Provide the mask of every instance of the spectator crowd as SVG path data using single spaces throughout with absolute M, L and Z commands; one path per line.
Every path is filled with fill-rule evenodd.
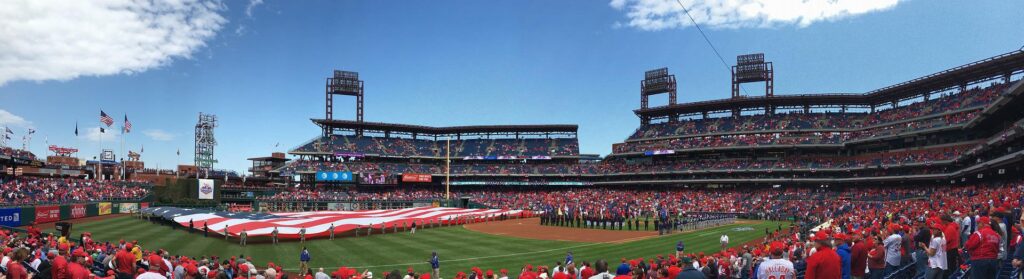
M 53 204 L 100 201 L 136 201 L 147 195 L 151 186 L 144 182 L 138 181 L 105 181 L 69 178 L 41 178 L 22 176 L 22 177 L 6 180 L 0 179 L 0 206 L 9 206 L 39 204 Z

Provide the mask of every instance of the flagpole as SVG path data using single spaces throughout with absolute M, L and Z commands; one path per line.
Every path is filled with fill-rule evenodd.
M 122 126 L 121 149 L 121 162 L 120 164 L 121 168 L 120 179 L 124 181 L 126 174 L 126 169 L 124 163 L 124 149 L 126 142 L 128 134 L 126 130 L 125 131 L 126 125 L 125 127 L 126 123 L 123 123 Z M 125 115 L 125 120 L 127 120 L 127 118 Z
M 103 129 L 101 125 L 100 129 L 101 130 L 100 139 L 100 146 L 101 152 L 99 160 L 97 163 L 98 167 L 98 175 L 97 180 L 98 178 L 101 182 L 103 179 L 102 175 L 103 173 L 103 164 L 102 166 L 103 160 L 102 156 L 103 146 L 103 135 L 105 134 Z

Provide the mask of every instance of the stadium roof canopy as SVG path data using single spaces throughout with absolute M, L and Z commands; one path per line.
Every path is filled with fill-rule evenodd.
M 733 98 L 686 103 L 634 110 L 635 114 L 642 117 L 661 118 L 677 115 L 688 115 L 719 111 L 746 110 L 753 108 L 840 107 L 874 107 L 954 88 L 965 87 L 970 84 L 1006 77 L 1024 70 L 1024 51 L 1019 50 L 981 60 L 894 85 L 864 93 L 834 93 L 775 95 L 771 97 L 761 96 L 744 96 Z
M 267 157 L 259 157 L 247 158 L 247 160 L 254 161 L 280 161 L 284 162 L 286 161 L 290 161 L 291 159 L 284 158 L 280 158 L 269 156 L 265 156 Z
M 385 123 L 375 122 L 362 122 L 347 120 L 310 119 L 317 125 L 323 128 L 341 130 L 389 133 L 409 134 L 429 136 L 442 136 L 465 135 L 488 134 L 568 134 L 575 135 L 578 130 L 578 126 L 565 124 L 539 125 L 485 125 L 463 126 L 438 127 L 404 124 Z

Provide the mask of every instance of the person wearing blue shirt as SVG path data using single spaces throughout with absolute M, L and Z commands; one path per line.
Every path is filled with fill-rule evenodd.
M 683 242 L 681 240 L 677 242 L 676 249 L 676 258 L 680 258 L 684 252 L 685 246 Z
M 843 242 L 836 247 L 836 252 L 840 258 L 841 262 L 841 279 L 850 279 L 851 273 L 851 254 L 850 239 L 847 235 L 843 234 L 839 234 L 836 240 L 842 241 Z
M 310 268 L 308 264 L 311 259 L 311 257 L 306 247 L 303 247 L 302 251 L 300 255 L 300 264 L 299 269 L 300 271 L 300 275 L 305 275 L 306 270 Z
M 565 261 L 565 265 L 567 266 L 573 263 L 573 256 L 571 251 L 570 250 L 567 254 Z
M 234 273 L 232 269 L 230 267 L 230 262 L 227 260 L 223 260 L 222 265 L 222 271 L 227 277 L 228 278 L 234 278 Z
M 431 267 L 433 271 L 433 278 L 440 278 L 439 267 L 439 259 L 436 251 L 434 251 L 430 260 Z

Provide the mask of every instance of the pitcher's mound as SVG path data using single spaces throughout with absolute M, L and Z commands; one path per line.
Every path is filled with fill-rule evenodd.
M 527 219 L 515 219 L 503 221 L 480 223 L 465 225 L 464 227 L 470 230 L 489 234 L 532 239 L 583 242 L 607 242 L 616 243 L 633 241 L 657 236 L 657 231 L 635 231 L 573 228 L 553 226 L 543 226 L 539 224 L 540 218 L 529 218 Z

